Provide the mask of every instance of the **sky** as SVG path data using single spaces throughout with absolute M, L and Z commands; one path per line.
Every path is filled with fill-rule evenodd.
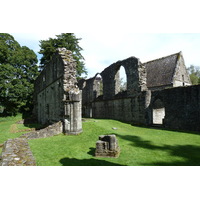
M 145 62 L 176 53 L 182 51 L 185 61 L 186 66 L 188 67 L 191 65 L 200 66 L 200 33 L 127 33 L 121 32 L 117 33 L 113 32 L 95 32 L 83 33 L 79 32 L 75 34 L 77 38 L 82 38 L 78 44 L 83 48 L 82 54 L 85 59 L 85 65 L 88 72 L 88 78 L 93 77 L 97 73 L 103 71 L 103 69 L 107 67 L 113 63 L 127 58 L 133 56 L 139 58 L 141 62 Z M 25 45 L 34 50 L 40 60 L 41 56 L 38 52 L 40 50 L 39 43 L 40 40 L 45 40 L 51 37 L 53 38 L 62 33 L 56 32 L 58 33 L 10 33 L 21 45 Z

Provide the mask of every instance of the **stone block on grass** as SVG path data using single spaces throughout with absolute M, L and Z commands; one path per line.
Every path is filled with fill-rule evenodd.
M 120 149 L 118 145 L 118 141 L 117 140 L 116 135 L 102 135 L 98 137 L 100 138 L 99 139 L 96 143 L 96 147 L 95 156 L 98 157 L 118 157 L 120 153 Z

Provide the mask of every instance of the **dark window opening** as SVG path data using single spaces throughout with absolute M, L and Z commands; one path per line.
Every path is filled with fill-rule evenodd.
M 185 86 L 184 77 L 184 75 L 182 75 L 182 78 L 183 86 Z

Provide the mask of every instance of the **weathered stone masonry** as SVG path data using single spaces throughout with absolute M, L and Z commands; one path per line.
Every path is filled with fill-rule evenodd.
M 151 101 L 146 111 L 147 115 L 148 115 L 147 120 L 147 124 L 152 124 L 153 119 L 152 118 L 152 114 L 154 103 L 155 101 L 160 100 L 162 103 L 161 107 L 165 107 L 165 111 L 164 126 L 168 128 L 180 130 L 185 130 L 200 131 L 200 85 L 195 85 L 197 86 L 179 87 L 173 88 L 157 91 L 152 91 L 151 94 Z
M 181 52 L 152 61 L 145 63 L 141 63 L 138 58 L 132 57 L 115 63 L 106 68 L 103 72 L 99 73 L 102 77 L 103 89 L 103 95 L 94 95 L 99 94 L 97 84 L 96 76 L 87 80 L 80 80 L 78 85 L 83 92 L 83 116 L 88 117 L 114 119 L 129 122 L 136 124 L 147 125 L 160 124 L 167 128 L 182 130 L 189 130 L 200 131 L 200 85 L 196 86 L 190 86 L 191 82 L 185 66 L 183 56 Z M 120 84 L 119 71 L 120 67 L 124 67 L 127 78 L 127 91 L 120 92 L 119 86 Z
M 61 120 L 63 124 L 63 132 L 67 134 L 78 134 L 82 131 L 81 108 L 82 93 L 79 89 L 77 85 L 76 72 L 76 63 L 72 56 L 72 53 L 64 48 L 59 48 L 49 63 L 44 69 L 39 76 L 35 82 L 34 108 L 34 112 L 39 122 L 43 124 L 52 124 Z
M 96 77 L 86 80 L 79 80 L 79 86 L 83 93 L 83 112 L 84 116 L 88 117 L 103 118 L 108 118 L 121 120 L 126 121 L 131 121 L 134 119 L 135 122 L 140 123 L 144 121 L 144 116 L 138 114 L 140 109 L 144 106 L 145 102 L 142 98 L 143 96 L 142 91 L 146 91 L 146 74 L 145 67 L 138 59 L 134 57 L 130 57 L 130 58 L 117 62 L 111 65 L 102 72 L 100 74 L 103 80 L 103 96 L 97 96 L 93 95 L 100 92 L 94 92 L 96 87 Z M 127 91 L 123 94 L 120 93 L 120 89 L 119 70 L 122 65 L 124 67 L 127 75 Z

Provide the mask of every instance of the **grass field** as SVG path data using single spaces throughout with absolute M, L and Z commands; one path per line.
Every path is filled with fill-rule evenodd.
M 65 136 L 62 134 L 53 137 L 31 140 L 28 141 L 38 166 L 121 166 L 185 166 L 200 166 L 200 135 L 193 133 L 188 133 L 146 128 L 133 126 L 128 124 L 113 120 L 93 119 L 87 119 L 83 124 L 83 133 L 77 136 Z M 121 151 L 119 158 L 98 158 L 94 157 L 95 147 L 96 141 L 98 140 L 98 136 L 104 134 L 116 134 Z M 13 138 L 19 136 L 22 132 L 12 133 L 9 132 L 15 121 L 19 120 L 19 115 L 18 118 L 10 118 L 5 121 L 1 121 L 4 118 L 0 118 L 0 143 L 9 138 Z M 22 130 L 27 129 L 23 125 L 17 124 L 17 129 Z M 117 130 L 112 130 L 113 126 L 117 128 Z
M 0 117 L 0 147 L 2 147 L 1 146 L 6 140 L 16 138 L 25 133 L 31 130 L 31 128 L 36 128 L 40 125 L 36 124 L 32 124 L 28 125 L 20 124 L 16 123 L 22 120 L 22 116 L 20 115 L 15 116 L 17 117 Z M 0 148 L 0 152 L 0 154 L 2 149 Z

